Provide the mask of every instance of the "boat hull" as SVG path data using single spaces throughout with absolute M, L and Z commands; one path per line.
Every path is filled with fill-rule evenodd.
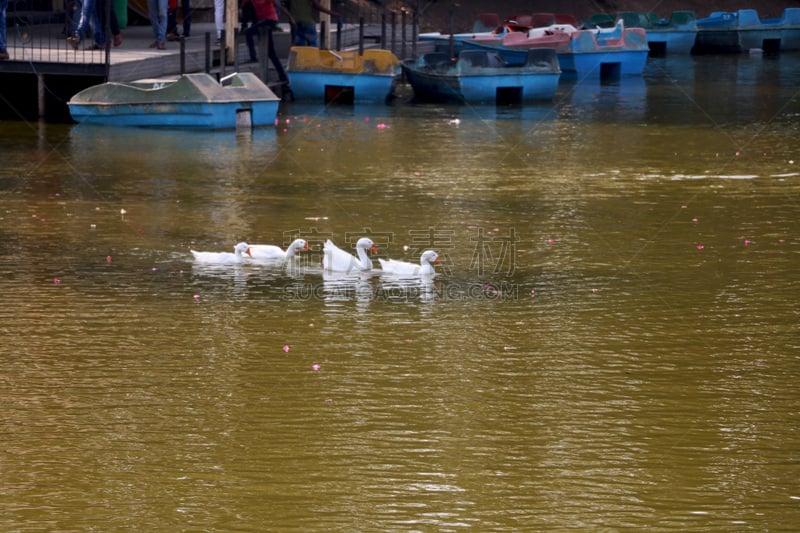
M 324 103 L 346 98 L 354 103 L 376 103 L 383 102 L 392 97 L 399 75 L 388 76 L 361 74 L 337 74 L 310 72 L 289 72 L 288 74 L 295 100 L 310 101 L 317 101 Z
M 696 42 L 693 51 L 697 53 L 714 52 L 739 52 L 754 49 L 762 49 L 770 52 L 793 51 L 800 50 L 800 8 L 786 8 L 780 18 L 770 19 L 760 19 L 756 11 L 751 9 L 742 9 L 735 12 L 713 12 L 709 17 L 697 20 L 698 30 Z
M 294 98 L 301 101 L 316 101 L 323 103 L 337 101 L 345 103 L 375 103 L 384 102 L 392 97 L 401 71 L 399 61 L 393 53 L 387 50 L 369 49 L 362 52 L 324 50 L 313 47 L 291 47 L 287 71 Z
M 452 101 L 466 103 L 513 103 L 552 99 L 556 91 L 560 74 L 554 52 L 550 49 L 532 50 L 523 64 L 506 65 L 497 51 L 486 52 L 473 50 L 460 52 L 457 62 L 450 61 L 449 56 L 442 54 L 427 54 L 417 61 L 407 61 L 403 63 L 403 69 L 417 99 L 429 101 Z
M 109 82 L 85 89 L 71 98 L 67 105 L 73 118 L 77 123 L 100 125 L 195 129 L 230 129 L 242 126 L 251 127 L 274 126 L 280 101 L 270 89 L 251 73 L 234 74 L 226 81 L 228 85 L 219 84 L 215 78 L 207 74 L 187 74 L 174 81 L 155 81 L 124 83 Z
M 138 127 L 193 129 L 231 129 L 241 126 L 259 127 L 274 126 L 279 105 L 277 101 L 260 103 L 244 102 L 209 104 L 205 103 L 190 104 L 177 102 L 120 104 L 107 105 L 99 104 L 68 104 L 71 115 L 76 122 L 84 124 Z

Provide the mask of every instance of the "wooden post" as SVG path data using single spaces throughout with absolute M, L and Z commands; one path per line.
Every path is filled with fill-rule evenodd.
M 363 16 L 359 18 L 359 30 L 358 51 L 360 56 L 363 56 L 364 52 L 364 18 Z
M 46 113 L 46 86 L 43 74 L 39 73 L 37 76 L 38 115 L 40 119 L 44 118 Z
M 323 44 L 322 48 L 326 49 L 330 49 L 330 28 L 331 24 L 330 17 L 327 13 L 320 12 L 320 22 L 323 23 L 323 31 L 320 37 L 322 45 Z M 324 9 L 330 10 L 331 6 L 330 0 L 321 0 L 320 4 Z
M 222 42 L 225 48 L 221 48 L 220 61 L 221 65 L 227 62 L 232 64 L 235 51 L 234 47 L 234 30 L 239 26 L 238 13 L 238 2 L 233 0 L 226 0 L 225 5 L 225 24 Z
M 186 73 L 186 50 L 185 39 L 181 38 L 179 42 L 180 48 L 180 74 L 183 75 Z

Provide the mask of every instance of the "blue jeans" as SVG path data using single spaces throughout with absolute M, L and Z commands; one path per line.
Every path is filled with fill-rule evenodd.
M 105 37 L 103 24 L 101 24 L 97 11 L 97 7 L 94 0 L 83 0 L 81 7 L 80 17 L 78 25 L 75 29 L 74 33 L 83 38 L 90 26 L 94 29 L 94 38 L 96 43 L 102 45 L 105 43 Z
M 6 52 L 6 13 L 8 4 L 8 0 L 0 0 L 0 52 Z
M 167 15 L 168 7 L 168 0 L 147 0 L 148 11 L 148 15 L 150 19 L 156 41 L 163 44 L 166 40 Z
M 308 46 L 317 47 L 318 45 L 316 24 L 310 24 L 295 23 L 295 40 L 294 44 L 298 46 Z

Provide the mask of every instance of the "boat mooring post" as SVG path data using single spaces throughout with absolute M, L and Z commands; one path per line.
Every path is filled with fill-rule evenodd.
M 406 28 L 407 22 L 406 17 L 407 13 L 404 7 L 401 12 L 401 57 L 406 60 Z
M 417 53 L 418 17 L 416 9 L 412 15 L 412 31 L 411 44 L 412 48 L 411 55 L 412 59 L 417 57 Z
M 359 18 L 359 55 L 363 57 L 364 51 L 364 26 L 365 22 L 363 16 Z
M 37 81 L 38 115 L 39 119 L 44 119 L 46 112 L 46 86 L 43 73 L 37 73 Z
M 386 43 L 387 34 L 386 21 L 386 14 L 382 12 L 381 17 L 381 47 L 385 49 L 387 48 Z
M 337 25 L 336 46 L 336 50 L 341 52 L 342 48 L 342 40 L 343 22 L 342 17 L 337 17 Z
M 327 28 L 327 24 L 325 20 L 321 20 L 320 23 L 320 33 L 322 36 L 325 32 Z M 320 39 L 319 42 L 319 49 L 322 50 L 327 50 L 328 48 L 327 43 L 325 39 Z
M 393 11 L 391 14 L 391 49 L 392 53 L 397 53 L 396 48 L 396 13 Z
M 224 28 L 221 32 L 219 51 L 220 67 L 219 78 L 225 77 L 226 71 L 225 67 L 227 62 L 226 53 L 226 41 L 227 43 L 226 31 Z
M 186 73 L 186 50 L 185 39 L 183 37 L 179 40 L 180 74 L 183 75 Z
M 211 33 L 206 31 L 205 36 L 205 73 L 210 75 L 211 69 Z
M 449 51 L 451 60 L 455 55 L 454 32 L 455 23 L 454 22 L 454 13 L 452 9 L 449 12 L 449 30 L 450 34 L 449 39 Z

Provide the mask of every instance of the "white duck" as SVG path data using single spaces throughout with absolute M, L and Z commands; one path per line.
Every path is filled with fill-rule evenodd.
M 293 241 L 285 251 L 278 246 L 274 245 L 263 245 L 255 244 L 249 246 L 249 254 L 252 259 L 289 259 L 293 257 L 299 252 L 310 249 L 306 240 L 299 238 Z
M 426 250 L 421 254 L 419 264 L 389 259 L 385 260 L 379 258 L 378 260 L 384 273 L 407 277 L 430 277 L 435 275 L 434 264 L 440 263 L 438 254 L 432 250 Z
M 377 252 L 376 246 L 371 239 L 365 237 L 358 240 L 356 244 L 357 258 L 345 251 L 339 248 L 330 240 L 326 241 L 323 248 L 323 269 L 329 272 L 338 272 L 367 271 L 372 270 L 373 266 L 371 259 L 367 255 L 366 250 L 368 249 L 375 253 Z
M 244 242 L 239 242 L 234 248 L 234 252 L 200 252 L 193 250 L 190 250 L 196 262 L 208 264 L 239 264 L 244 263 L 243 254 L 249 254 L 249 245 Z

